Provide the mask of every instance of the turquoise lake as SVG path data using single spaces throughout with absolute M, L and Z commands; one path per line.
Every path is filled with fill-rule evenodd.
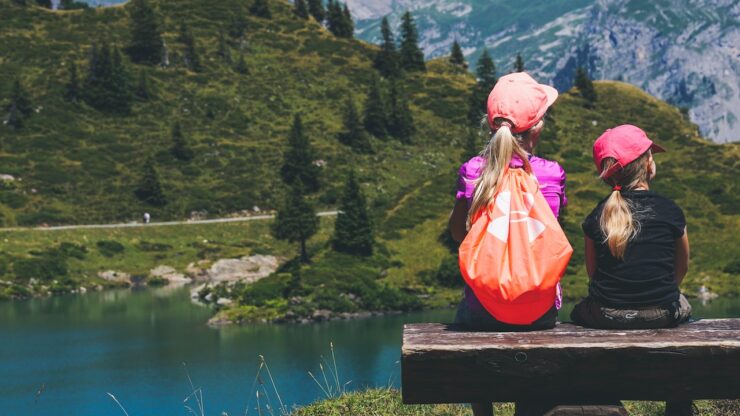
M 0 303 L 0 415 L 124 415 L 107 393 L 115 394 L 130 416 L 188 414 L 185 405 L 197 408 L 193 399 L 185 400 L 191 392 L 186 370 L 196 387 L 201 387 L 206 415 L 240 415 L 257 413 L 253 383 L 259 367 L 259 355 L 263 355 L 270 369 L 279 393 L 286 406 L 306 404 L 325 396 L 308 374 L 309 370 L 321 379 L 319 365 L 323 357 L 332 360 L 329 344 L 333 343 L 340 380 L 351 390 L 367 387 L 398 386 L 400 377 L 399 364 L 402 325 L 407 322 L 450 322 L 455 312 L 447 310 L 310 324 L 256 325 L 215 329 L 205 325 L 212 311 L 190 302 L 187 289 L 164 290 L 118 291 Z M 717 299 L 703 307 L 697 300 L 692 301 L 696 317 L 740 317 L 740 298 Z M 273 388 L 269 385 L 268 392 L 276 405 Z M 261 379 L 269 384 L 267 374 L 263 371 Z M 565 319 L 568 309 L 567 305 L 561 316 Z

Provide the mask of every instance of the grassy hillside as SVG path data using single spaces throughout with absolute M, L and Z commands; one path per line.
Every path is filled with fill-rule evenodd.
M 70 104 L 61 99 L 66 77 L 65 61 L 72 57 L 83 68 L 88 44 L 101 36 L 121 46 L 127 41 L 127 7 L 68 12 L 16 7 L 6 0 L 0 0 L 0 93 L 7 97 L 16 75 L 25 83 L 38 110 L 20 131 L 0 125 L 0 171 L 23 179 L 5 183 L 0 191 L 0 212 L 3 224 L 74 223 L 132 219 L 147 209 L 157 219 L 186 217 L 192 211 L 206 210 L 211 215 L 274 205 L 280 187 L 278 173 L 292 114 L 300 111 L 307 131 L 323 160 L 322 189 L 315 198 L 322 206 L 333 207 L 348 168 L 356 167 L 374 217 L 378 247 L 373 258 L 360 258 L 338 254 L 328 248 L 332 220 L 326 221 L 311 245 L 313 263 L 303 267 L 289 260 L 276 274 L 248 287 L 213 289 L 238 301 L 219 316 L 233 321 L 299 319 L 321 309 L 336 313 L 446 306 L 460 297 L 454 246 L 444 233 L 457 171 L 461 159 L 467 98 L 473 76 L 456 71 L 441 60 L 429 62 L 427 73 L 408 76 L 401 84 L 411 99 L 417 130 L 410 145 L 373 139 L 375 154 L 357 155 L 336 140 L 347 95 L 361 105 L 373 73 L 371 60 L 375 47 L 358 41 L 336 39 L 317 24 L 294 19 L 287 2 L 271 1 L 272 21 L 248 17 L 247 39 L 229 43 L 232 58 L 244 53 L 250 73 L 242 76 L 216 54 L 218 31 L 235 11 L 250 4 L 240 1 L 156 0 L 172 58 L 180 52 L 176 31 L 182 21 L 192 26 L 205 70 L 199 73 L 188 72 L 174 57 L 169 68 L 148 68 L 156 98 L 135 103 L 131 115 L 111 117 L 83 104 Z M 738 214 L 740 185 L 733 174 L 740 163 L 740 145 L 715 145 L 703 139 L 678 110 L 625 83 L 596 82 L 599 101 L 590 107 L 574 91 L 563 94 L 551 111 L 537 154 L 560 161 L 567 171 L 569 204 L 561 221 L 576 251 L 564 280 L 565 297 L 575 299 L 587 293 L 579 223 L 609 190 L 597 180 L 590 154 L 593 141 L 606 128 L 628 122 L 642 127 L 670 152 L 656 156 L 658 175 L 653 188 L 677 201 L 686 211 L 692 245 L 692 264 L 684 289 L 695 295 L 701 286 L 720 294 L 738 294 Z M 28 231 L 0 232 L 0 279 L 15 282 L 9 291 L 34 290 L 15 270 L 28 266 L 28 259 L 53 267 L 60 252 L 68 261 L 66 289 L 96 281 L 93 272 L 112 268 L 131 273 L 144 273 L 158 263 L 182 269 L 189 262 L 267 252 L 290 257 L 293 246 L 272 241 L 265 224 L 165 228 L 155 231 L 119 230 L 110 235 L 82 230 L 51 234 Z M 133 192 L 146 158 L 154 156 L 169 204 L 158 210 L 137 201 Z M 187 164 L 170 157 L 170 127 L 178 120 L 197 156 Z M 117 240 L 126 248 L 121 256 L 108 258 L 97 253 L 97 241 Z M 168 246 L 159 252 L 150 252 L 140 241 Z M 201 240 L 217 241 L 217 246 L 201 247 Z M 131 75 L 143 68 L 127 62 Z
M 62 99 L 70 58 L 78 64 L 80 77 L 84 77 L 90 44 L 104 40 L 123 48 L 129 40 L 127 6 L 56 13 L 36 7 L 19 8 L 7 0 L 0 0 L 0 99 L 6 105 L 14 79 L 19 78 L 30 93 L 35 112 L 20 131 L 0 125 L 0 172 L 22 178 L 16 189 L 0 190 L 0 223 L 11 225 L 101 222 L 137 218 L 148 209 L 156 219 L 187 217 L 192 211 L 205 210 L 212 215 L 274 205 L 279 181 L 278 173 L 293 113 L 302 113 L 306 131 L 325 163 L 321 201 L 332 206 L 336 197 L 335 185 L 342 184 L 348 167 L 358 167 L 370 198 L 385 206 L 439 166 L 449 165 L 455 154 L 450 142 L 460 134 L 449 125 L 464 114 L 465 93 L 472 79 L 456 73 L 443 62 L 432 63 L 427 74 L 410 76 L 400 85 L 410 97 L 418 131 L 413 146 L 404 146 L 395 141 L 375 141 L 376 155 L 358 156 L 336 141 L 347 97 L 352 96 L 359 106 L 364 100 L 372 75 L 371 60 L 376 47 L 356 40 L 337 39 L 314 22 L 295 19 L 287 1 L 270 1 L 273 20 L 249 17 L 249 2 L 241 0 L 206 1 L 151 1 L 157 6 L 171 60 L 170 68 L 136 66 L 123 57 L 134 85 L 141 69 L 147 69 L 155 99 L 136 102 L 129 116 L 109 116 L 83 104 L 70 104 Z M 143 172 L 144 160 L 153 156 L 169 203 L 163 208 L 150 207 L 137 200 L 133 192 Z M 248 17 L 245 39 L 229 39 L 229 51 L 234 61 L 243 53 L 249 72 L 243 76 L 217 54 L 218 33 L 240 9 Z M 183 46 L 176 40 L 181 23 L 191 26 L 204 69 L 201 73 L 189 72 L 182 63 Z M 179 162 L 170 155 L 170 131 L 176 120 L 182 123 L 183 133 L 197 155 L 190 163 Z

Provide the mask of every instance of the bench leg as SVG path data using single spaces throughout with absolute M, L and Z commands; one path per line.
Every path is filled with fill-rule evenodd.
M 691 416 L 695 414 L 693 408 L 693 401 L 667 401 L 666 403 L 665 416 Z
M 486 402 L 480 402 L 478 403 L 471 403 L 471 406 L 474 416 L 494 416 L 493 408 L 493 404 L 490 402 L 484 403 Z

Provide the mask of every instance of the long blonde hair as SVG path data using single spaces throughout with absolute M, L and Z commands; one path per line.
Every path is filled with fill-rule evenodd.
M 482 173 L 477 180 L 471 206 L 467 220 L 467 228 L 471 226 L 471 219 L 476 216 L 477 212 L 485 208 L 493 199 L 502 176 L 512 159 L 513 155 L 517 155 L 523 162 L 525 171 L 531 174 L 531 166 L 528 158 L 528 154 L 524 149 L 522 144 L 529 131 L 516 135 L 511 132 L 511 123 L 504 119 L 496 119 L 495 122 L 498 128 L 480 155 L 486 160 L 485 166 Z M 541 120 L 535 127 L 541 129 Z
M 605 237 L 604 241 L 607 245 L 613 257 L 622 260 L 629 242 L 639 233 L 641 225 L 634 206 L 621 195 L 621 191 L 631 190 L 642 184 L 647 183 L 648 177 L 647 161 L 651 154 L 649 150 L 616 173 L 607 178 L 603 178 L 603 173 L 617 162 L 614 158 L 608 157 L 602 161 L 601 171 L 603 181 L 614 188 L 604 204 L 599 223 L 601 231 Z

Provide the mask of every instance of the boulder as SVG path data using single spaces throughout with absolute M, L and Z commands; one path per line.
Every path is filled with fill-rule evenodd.
M 183 274 L 178 272 L 173 268 L 169 266 L 164 265 L 160 265 L 149 271 L 149 275 L 152 277 L 159 277 L 167 280 L 171 284 L 176 284 L 180 285 L 192 283 L 192 278 L 187 277 Z
M 215 262 L 207 271 L 208 280 L 215 283 L 226 282 L 237 282 L 252 283 L 268 276 L 277 270 L 279 262 L 277 257 L 268 255 L 256 255 L 252 256 L 247 256 L 237 259 L 221 259 Z
M 128 285 L 132 285 L 131 275 L 127 273 L 118 271 L 110 270 L 105 271 L 98 272 L 99 277 L 107 281 L 119 283 L 124 283 Z

